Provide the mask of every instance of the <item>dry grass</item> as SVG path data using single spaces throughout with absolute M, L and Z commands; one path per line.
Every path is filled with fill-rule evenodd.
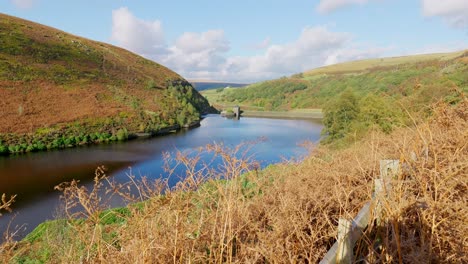
M 389 136 L 376 132 L 370 134 L 368 138 L 344 150 L 333 151 L 321 146 L 314 149 L 304 161 L 283 163 L 260 170 L 245 151 L 248 146 L 240 146 L 231 149 L 221 145 L 209 145 L 195 153 L 178 153 L 174 159 L 177 167 L 185 170 L 186 178 L 170 191 L 164 181 L 151 182 L 145 179 L 137 183 L 133 177 L 128 185 L 114 184 L 98 169 L 93 191 L 87 190 L 74 182 L 61 186 L 64 193 L 66 211 L 71 219 L 77 219 L 77 205 L 85 209 L 79 212 L 86 219 L 60 221 L 31 238 L 13 245 L 5 243 L 0 249 L 0 261 L 13 263 L 40 258 L 53 263 L 317 263 L 335 241 L 338 217 L 353 218 L 364 203 L 370 199 L 373 191 L 372 181 L 379 174 L 379 159 L 397 159 L 405 165 L 393 184 L 393 191 L 384 205 L 381 225 L 371 223 L 355 252 L 356 258 L 366 258 L 369 263 L 390 263 L 394 262 L 413 263 L 463 263 L 468 261 L 467 228 L 467 132 L 468 103 L 465 99 L 456 109 L 442 104 L 436 107 L 433 119 L 414 127 L 397 130 Z M 108 185 L 108 193 L 119 193 L 134 204 L 123 210 L 101 212 L 103 200 L 97 193 Z M 200 159 L 204 154 L 214 158 L 212 164 L 203 164 Z
M 404 164 L 402 172 L 393 183 L 393 192 L 384 205 L 384 218 L 385 224 L 381 227 L 375 227 L 367 231 L 369 241 L 381 241 L 381 245 L 373 253 L 379 255 L 378 261 L 391 262 L 403 261 L 405 263 L 466 263 L 468 248 L 467 240 L 468 234 L 467 190 L 468 178 L 468 151 L 467 147 L 468 137 L 468 104 L 466 100 L 454 109 L 441 104 L 435 107 L 435 115 L 430 123 L 423 123 L 412 129 L 406 129 L 395 132 L 391 137 L 385 140 L 386 144 L 392 144 L 400 159 Z
M 5 210 L 11 212 L 11 210 L 10 206 L 14 203 L 14 199 L 16 198 L 16 195 L 12 196 L 8 199 L 5 194 L 2 194 L 0 202 L 0 216 L 2 215 L 1 212 L 3 210 Z

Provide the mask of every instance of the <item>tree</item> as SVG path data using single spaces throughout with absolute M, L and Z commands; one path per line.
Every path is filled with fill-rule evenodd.
M 401 114 L 395 106 L 392 107 L 392 102 L 391 98 L 380 96 L 372 93 L 361 99 L 359 108 L 360 110 L 358 120 L 366 127 L 378 125 L 383 132 L 387 133 L 391 132 L 394 125 L 398 123 L 398 118 Z
M 324 131 L 328 136 L 328 141 L 332 141 L 336 139 L 343 138 L 350 129 L 352 122 L 358 117 L 359 111 L 358 101 L 354 93 L 349 89 L 348 89 L 341 93 L 338 99 L 329 103 L 324 109 L 324 117 L 323 122 L 325 127 Z

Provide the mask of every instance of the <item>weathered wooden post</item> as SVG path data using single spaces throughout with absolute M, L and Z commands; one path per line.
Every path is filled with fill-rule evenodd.
M 336 257 L 336 263 L 352 263 L 353 257 L 353 245 L 351 239 L 352 222 L 346 219 L 339 219 L 338 228 L 338 247 Z
M 380 178 L 374 180 L 374 198 L 376 203 L 375 208 L 375 215 L 377 219 L 377 224 L 380 225 L 381 221 L 382 208 L 384 201 L 387 197 L 391 196 L 392 187 L 391 182 L 394 176 L 397 175 L 400 168 L 399 160 L 380 160 Z
M 387 195 L 391 194 L 392 187 L 391 186 L 391 182 L 393 177 L 398 174 L 399 168 L 400 168 L 399 161 L 397 160 L 380 160 L 380 178 L 383 182 L 384 191 L 386 195 Z

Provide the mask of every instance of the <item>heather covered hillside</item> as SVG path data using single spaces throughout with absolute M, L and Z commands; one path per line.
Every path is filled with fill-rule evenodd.
M 121 48 L 72 35 L 40 24 L 1 14 L 0 19 L 0 97 L 6 99 L 0 101 L 0 153 L 13 153 L 58 148 L 104 141 L 123 140 L 133 133 L 144 132 L 150 133 L 159 131 L 167 127 L 180 126 L 199 120 L 200 114 L 210 110 L 208 103 L 188 82 L 176 73 L 161 65 L 143 58 Z

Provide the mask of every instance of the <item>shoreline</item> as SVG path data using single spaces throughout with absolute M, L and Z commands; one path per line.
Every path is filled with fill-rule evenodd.
M 29 153 L 45 152 L 58 150 L 71 148 L 75 148 L 83 146 L 88 146 L 104 144 L 111 144 L 117 142 L 126 142 L 134 140 L 150 138 L 168 135 L 169 134 L 178 132 L 182 130 L 190 130 L 199 127 L 203 118 L 204 117 L 199 117 L 201 118 L 190 123 L 182 125 L 177 124 L 165 127 L 158 130 L 154 130 L 149 132 L 129 132 L 125 138 L 121 139 L 117 139 L 116 134 L 109 134 L 108 137 L 100 141 L 96 140 L 92 140 L 85 143 L 80 142 L 78 143 L 63 145 L 56 147 L 49 148 L 45 147 L 42 149 L 36 149 L 29 151 L 25 147 L 23 151 L 11 152 L 9 149 L 10 145 L 2 146 L 1 133 L 0 136 L 0 147 L 4 147 L 6 151 L 4 152 L 0 151 L 0 157 L 6 157 L 26 154 Z
M 280 118 L 291 118 L 312 119 L 322 119 L 323 115 L 322 111 L 311 112 L 289 111 L 282 112 L 280 111 L 258 111 L 242 110 L 241 115 L 241 117 L 259 117 Z

